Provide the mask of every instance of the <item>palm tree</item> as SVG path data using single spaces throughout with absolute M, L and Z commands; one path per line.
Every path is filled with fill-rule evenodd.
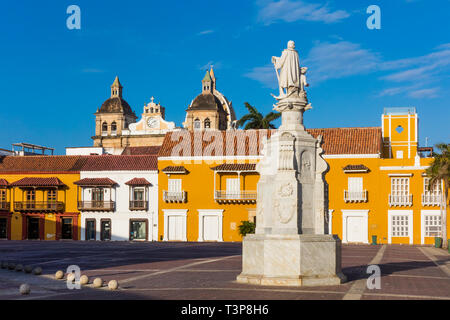
M 447 225 L 446 221 L 447 215 L 447 203 L 449 186 L 450 166 L 450 144 L 441 143 L 436 145 L 436 147 L 441 153 L 433 153 L 434 158 L 429 168 L 426 169 L 426 174 L 430 177 L 429 188 L 436 183 L 440 184 L 442 187 L 442 193 L 440 206 L 441 216 L 441 224 L 443 243 L 443 247 L 446 248 L 447 246 Z
M 245 124 L 244 130 L 253 129 L 274 129 L 276 128 L 271 122 L 277 119 L 281 116 L 281 113 L 275 112 L 271 112 L 265 116 L 258 112 L 256 108 L 250 105 L 249 103 L 245 102 L 245 106 L 249 112 L 248 114 L 244 115 L 241 119 L 237 121 L 237 127 L 241 127 Z

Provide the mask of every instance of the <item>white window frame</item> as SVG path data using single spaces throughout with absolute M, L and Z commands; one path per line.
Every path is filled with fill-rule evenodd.
M 343 226 L 342 235 L 342 243 L 348 243 L 347 234 L 347 218 L 350 217 L 363 217 L 365 226 L 364 231 L 364 237 L 365 241 L 362 243 L 369 244 L 368 233 L 368 214 L 370 210 L 341 210 L 342 212 L 342 221 L 343 223 L 342 228 Z
M 428 216 L 438 216 L 442 219 L 441 213 L 440 210 L 421 210 L 421 244 L 425 244 L 426 231 L 425 218 Z M 442 233 L 442 226 L 441 228 L 441 235 Z
M 409 240 L 409 244 L 413 244 L 413 236 L 414 232 L 413 225 L 413 211 L 411 210 L 388 210 L 388 244 L 392 243 L 393 234 L 392 236 L 392 217 L 395 216 L 407 216 L 408 218 L 408 234 Z M 399 237 L 395 237 L 393 238 L 397 238 Z
M 163 241 L 168 241 L 168 221 L 169 216 L 182 216 L 183 218 L 183 226 L 182 237 L 182 241 L 187 241 L 187 213 L 188 209 L 163 209 L 164 217 L 164 230 Z
M 219 242 L 223 242 L 223 209 L 198 209 L 199 219 L 199 230 L 198 241 L 201 242 L 206 241 L 204 240 L 203 227 L 203 221 L 205 216 L 213 216 L 218 217 L 219 226 L 218 224 L 219 232 L 218 234 L 219 236 L 217 240 Z

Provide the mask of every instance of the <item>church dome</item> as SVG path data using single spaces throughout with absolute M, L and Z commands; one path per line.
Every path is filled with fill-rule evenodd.
M 222 109 L 222 105 L 220 101 L 216 96 L 211 93 L 203 93 L 199 95 L 192 101 L 192 102 L 189 108 L 189 110 L 220 110 Z
M 118 113 L 129 114 L 135 116 L 135 115 L 130 106 L 123 98 L 119 97 L 111 97 L 104 102 L 98 112 L 101 113 Z

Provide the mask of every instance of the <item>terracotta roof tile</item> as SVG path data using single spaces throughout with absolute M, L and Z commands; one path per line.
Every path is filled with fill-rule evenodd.
M 127 147 L 123 150 L 122 155 L 156 155 L 158 154 L 160 149 L 161 149 L 161 146 L 142 146 L 140 147 Z
M 133 178 L 133 179 L 125 183 L 126 185 L 137 186 L 150 186 L 152 185 L 149 181 L 144 178 Z
M 380 127 L 363 127 L 359 128 L 336 128 L 314 129 L 307 129 L 308 132 L 316 138 L 318 135 L 322 135 L 323 139 L 322 147 L 325 155 L 352 154 L 381 154 L 382 150 L 382 135 Z
M 108 178 L 85 178 L 75 182 L 73 183 L 80 186 L 113 186 L 117 184 L 116 182 Z
M 225 163 L 211 168 L 212 170 L 219 171 L 255 171 L 256 169 L 256 164 L 242 163 L 243 164 L 236 163 L 238 164 L 231 164 Z
M 157 155 L 101 155 L 99 156 L 88 156 L 86 161 L 82 166 L 80 171 L 146 171 L 150 171 L 157 170 Z
M 360 165 L 348 165 L 343 168 L 343 171 L 346 172 L 353 172 L 351 171 L 358 172 L 362 172 L 360 171 L 368 172 L 370 169 L 364 165 L 362 164 L 358 164 Z
M 175 172 L 180 173 L 188 173 L 189 171 L 183 166 L 168 166 L 161 170 L 166 173 L 171 173 Z
M 269 138 L 277 130 L 228 130 L 226 131 L 178 131 L 170 132 L 166 135 L 159 153 L 159 157 L 192 156 L 199 156 L 206 154 L 214 156 L 215 152 L 212 146 L 213 142 L 222 135 L 222 145 L 218 150 L 222 155 L 237 156 L 235 155 L 251 156 L 260 155 L 262 141 L 261 137 L 266 136 Z M 326 155 L 353 154 L 380 154 L 382 150 L 382 139 L 380 127 L 362 127 L 360 128 L 339 128 L 307 129 L 307 132 L 316 138 L 320 135 L 323 137 L 323 142 L 322 147 Z M 254 136 L 254 139 L 246 139 L 244 135 Z M 239 138 L 231 142 L 234 133 Z M 186 144 L 187 148 L 183 150 L 181 147 Z
M 217 156 L 258 156 L 265 136 L 269 138 L 274 130 L 236 130 L 218 131 L 214 130 L 200 131 L 190 131 L 185 130 L 169 132 L 166 135 L 159 153 L 159 157 L 184 156 L 200 156 L 204 155 Z M 217 149 L 212 148 L 216 139 L 222 139 L 217 145 Z M 180 150 L 179 146 L 186 146 L 186 149 Z
M 54 187 L 65 186 L 65 184 L 56 177 L 41 178 L 39 177 L 26 177 L 10 184 L 10 186 L 17 187 Z
M 4 179 L 0 179 L 0 187 L 5 187 L 9 186 L 9 185 L 8 181 Z
M 73 171 L 78 172 L 85 161 L 86 157 L 78 156 L 4 156 L 0 158 L 0 172 L 60 172 Z

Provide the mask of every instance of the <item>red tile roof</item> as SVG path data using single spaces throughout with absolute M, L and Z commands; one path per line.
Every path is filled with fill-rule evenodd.
M 189 171 L 183 166 L 168 166 L 161 170 L 166 173 L 174 173 L 172 172 L 181 173 L 188 173 Z
M 258 156 L 260 151 L 264 137 L 268 137 L 272 134 L 273 130 L 238 130 L 216 131 L 211 130 L 205 131 L 190 131 L 185 130 L 181 131 L 167 132 L 159 153 L 159 157 L 167 157 L 182 156 L 186 157 L 208 155 L 213 156 Z M 218 150 L 213 149 L 212 147 L 217 138 L 221 139 Z M 186 145 L 186 150 L 178 150 L 181 145 Z M 218 154 L 216 155 L 216 150 Z
M 8 181 L 4 179 L 0 179 L 0 187 L 4 187 L 9 186 L 9 185 Z
M 348 165 L 343 168 L 343 171 L 346 172 L 368 172 L 370 169 L 364 165 L 362 164 L 358 164 L 360 165 Z
M 260 138 L 266 135 L 268 139 L 276 130 L 230 130 L 226 131 L 177 131 L 167 133 L 163 142 L 159 155 L 160 157 L 199 156 L 207 154 L 212 156 L 216 155 L 211 146 L 213 141 L 215 141 L 215 135 L 222 135 L 222 147 L 217 151 L 224 155 L 229 155 L 234 156 L 239 155 L 252 156 L 259 155 L 263 139 Z M 339 128 L 307 129 L 307 132 L 316 138 L 321 134 L 323 138 L 322 147 L 326 155 L 355 154 L 381 154 L 382 150 L 382 136 L 380 127 L 363 127 L 359 128 Z M 236 139 L 232 144 L 229 134 L 235 134 L 242 139 Z M 253 139 L 245 139 L 245 134 L 256 137 Z M 227 148 L 227 137 L 230 142 L 231 148 Z M 186 149 L 179 148 L 186 144 Z
M 157 170 L 157 155 L 101 155 L 99 156 L 88 156 L 80 171 L 150 171 Z
M 149 181 L 144 178 L 133 178 L 133 179 L 125 183 L 126 185 L 137 186 L 150 186 L 152 185 Z
M 116 182 L 108 178 L 85 178 L 75 182 L 73 183 L 80 186 L 113 186 L 117 184 Z
M 41 178 L 39 177 L 26 177 L 10 184 L 10 186 L 17 187 L 54 187 L 65 186 L 65 184 L 56 177 Z
M 382 150 L 382 135 L 380 127 L 363 127 L 359 128 L 336 128 L 314 129 L 307 129 L 308 132 L 316 138 L 318 135 L 322 135 L 323 139 L 322 147 L 325 155 L 354 154 L 381 154 Z
M 139 147 L 127 147 L 123 150 L 122 155 L 157 155 L 159 152 L 161 148 L 161 146 L 143 146 Z
M 0 172 L 57 172 L 80 171 L 81 166 L 84 164 L 86 157 L 78 156 L 5 156 L 0 158 Z
M 245 163 L 247 164 L 238 164 L 240 163 L 235 164 L 231 164 L 225 163 L 211 168 L 212 170 L 219 171 L 233 171 L 231 172 L 240 171 L 255 171 L 256 169 L 256 164 L 251 164 Z

